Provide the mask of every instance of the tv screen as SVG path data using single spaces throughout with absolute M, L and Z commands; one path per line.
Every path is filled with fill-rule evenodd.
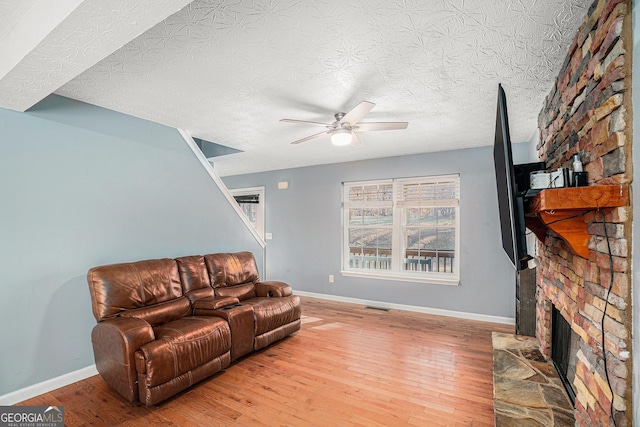
M 494 160 L 500 222 L 503 248 L 511 262 L 517 270 L 526 268 L 528 258 L 526 244 L 526 237 L 524 221 L 524 199 L 517 194 L 508 120 L 506 96 L 502 87 L 499 83 L 498 92 L 496 127 L 494 145 Z

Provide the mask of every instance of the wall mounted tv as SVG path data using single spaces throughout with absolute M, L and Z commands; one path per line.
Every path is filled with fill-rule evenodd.
M 527 262 L 531 257 L 527 254 L 526 235 L 524 216 L 524 197 L 518 194 L 515 177 L 508 120 L 506 96 L 502 87 L 499 83 L 498 92 L 496 127 L 494 146 L 494 160 L 500 222 L 503 247 L 511 262 L 517 270 L 527 269 Z

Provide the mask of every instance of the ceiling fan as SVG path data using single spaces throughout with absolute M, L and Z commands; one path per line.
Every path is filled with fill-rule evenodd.
M 347 113 L 339 112 L 334 115 L 336 120 L 332 123 L 324 123 L 312 121 L 289 119 L 281 119 L 280 122 L 285 122 L 316 125 L 317 126 L 324 126 L 327 130 L 320 132 L 292 142 L 292 144 L 299 144 L 322 136 L 327 134 L 331 136 L 332 143 L 337 146 L 342 146 L 351 144 L 356 145 L 360 145 L 360 141 L 357 133 L 371 131 L 406 129 L 409 122 L 359 122 L 363 117 L 371 111 L 375 104 L 367 101 L 362 101 Z

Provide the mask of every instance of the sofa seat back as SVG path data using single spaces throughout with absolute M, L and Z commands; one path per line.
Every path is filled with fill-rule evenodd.
M 209 298 L 214 296 L 214 291 L 211 285 L 209 273 L 203 256 L 186 256 L 184 257 L 176 258 L 179 274 L 183 289 L 183 293 L 192 303 L 199 299 Z
M 205 262 L 210 275 L 211 286 L 215 289 L 234 286 L 238 285 L 255 283 L 259 281 L 259 274 L 253 253 L 245 251 L 246 252 L 209 254 L 204 256 Z
M 101 266 L 90 269 L 87 276 L 92 302 L 92 307 L 94 316 L 98 322 L 117 317 L 135 317 L 146 321 L 153 326 L 180 318 L 190 314 L 190 303 L 183 293 L 176 261 L 171 259 L 150 260 Z

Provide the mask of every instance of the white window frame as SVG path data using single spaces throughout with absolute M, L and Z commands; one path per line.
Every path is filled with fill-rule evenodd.
M 235 197 L 236 196 L 243 196 L 258 195 L 259 199 L 258 208 L 256 214 L 256 221 L 255 228 L 259 236 L 264 240 L 265 236 L 265 186 L 259 187 L 253 187 L 233 189 L 229 189 L 230 194 Z M 248 222 L 253 225 L 250 221 Z
M 399 281 L 425 283 L 444 285 L 459 285 L 460 281 L 459 269 L 460 265 L 460 174 L 379 180 L 343 182 L 342 219 L 342 264 L 341 275 L 346 276 Z M 405 207 L 401 200 L 402 185 L 413 183 L 434 183 L 456 179 L 458 196 L 454 203 L 446 203 L 446 206 L 455 208 L 455 220 L 453 225 L 455 234 L 453 269 L 451 273 L 412 271 L 403 270 L 404 256 L 405 252 L 404 243 L 404 236 L 406 224 L 406 216 L 403 211 Z M 392 257 L 390 270 L 355 268 L 350 268 L 349 221 L 349 187 L 361 185 L 384 184 L 393 183 L 393 206 Z M 381 202 L 373 202 L 373 208 Z

